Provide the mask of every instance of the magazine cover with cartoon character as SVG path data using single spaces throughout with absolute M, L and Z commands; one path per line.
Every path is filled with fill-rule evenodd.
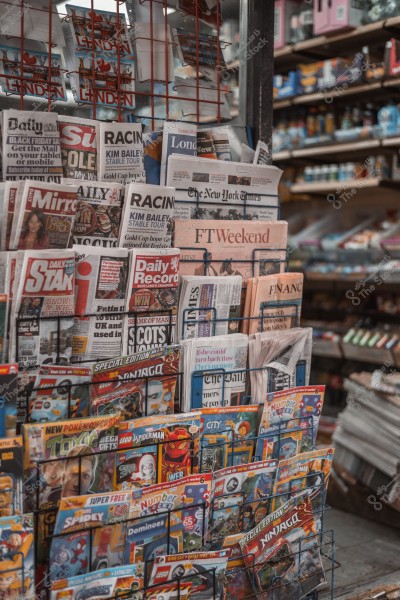
M 115 478 L 115 490 L 121 490 L 138 489 L 148 486 L 153 485 L 157 483 L 157 474 L 158 454 L 159 446 L 155 445 L 134 448 L 116 453 Z
M 0 365 L 0 437 L 14 437 L 17 433 L 17 414 L 18 370 L 18 366 L 17 362 L 12 364 L 4 364 Z
M 264 519 L 253 529 L 242 537 L 239 542 L 245 562 L 254 583 L 254 592 L 265 600 L 292 600 L 296 598 L 302 598 L 326 582 L 318 544 L 317 527 L 314 519 L 312 506 L 308 493 L 290 500 L 277 510 Z
M 34 521 L 33 514 L 25 514 L 25 515 L 6 517 L 0 518 L 0 597 L 10 600 L 18 600 L 22 598 L 25 600 L 35 600 L 35 590 L 34 533 Z
M 249 599 L 252 597 L 253 591 L 248 569 L 245 564 L 239 542 L 244 537 L 245 533 L 241 533 L 237 534 L 229 535 L 224 539 L 222 549 L 231 548 L 231 554 L 227 564 L 225 576 L 225 590 L 226 598 L 244 598 Z
M 8 517 L 14 515 L 20 515 L 23 511 L 23 457 L 22 436 L 12 438 L 8 438 L 0 439 L 0 517 Z M 29 495 L 29 488 L 25 490 Z

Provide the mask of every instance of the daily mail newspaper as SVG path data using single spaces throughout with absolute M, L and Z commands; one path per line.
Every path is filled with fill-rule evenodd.
M 74 314 L 74 266 L 75 252 L 70 250 L 33 251 L 26 251 L 23 260 L 21 275 L 17 292 L 15 313 L 21 320 L 17 323 L 15 344 L 19 362 L 26 366 L 41 364 L 68 363 L 71 355 L 72 347 L 72 337 L 71 332 L 74 318 L 68 316 Z M 58 316 L 66 317 L 59 320 L 50 318 Z
M 3 180 L 10 180 L 31 179 L 50 182 L 60 182 L 62 174 L 62 164 L 60 144 L 60 137 L 57 120 L 57 114 L 45 112 L 19 111 L 12 109 L 3 111 L 3 140 L 2 144 L 3 154 Z
M 282 171 L 275 166 L 254 166 L 236 162 L 220 161 L 205 158 L 200 161 L 195 158 L 173 154 L 168 160 L 167 184 L 176 188 L 175 217 L 181 219 L 199 218 L 204 219 L 250 219 L 269 221 L 277 219 L 279 206 L 278 186 Z
M 59 115 L 58 118 L 62 159 L 63 175 L 67 178 L 91 180 L 97 180 L 97 158 L 96 121 L 87 119 Z
M 23 250 L 34 249 L 32 250 L 48 249 L 69 248 L 71 236 L 77 205 L 77 186 L 55 184 L 51 183 L 38 183 L 27 179 L 23 185 L 20 207 L 15 216 L 17 220 L 15 235 L 12 245 L 13 249 Z M 21 183 L 18 192 L 22 186 Z
M 99 143 L 98 164 L 98 178 L 102 181 L 114 181 L 123 184 L 133 182 L 146 183 L 146 177 L 144 169 L 143 154 L 143 145 L 142 128 L 141 124 L 127 123 L 117 123 L 97 122 L 97 138 Z
M 126 248 L 167 248 L 171 246 L 172 221 L 175 199 L 175 189 L 168 187 L 143 184 L 131 183 L 127 189 L 120 235 L 119 246 Z
M 130 314 L 125 317 L 123 347 L 123 353 L 128 354 L 162 346 L 175 340 L 176 319 L 178 299 L 179 269 L 180 250 L 175 248 L 169 249 L 154 249 L 132 250 L 125 309 Z
M 122 343 L 122 332 L 123 316 L 119 314 L 124 311 L 126 296 L 129 261 L 129 251 L 121 248 L 107 249 L 83 245 L 74 245 L 75 257 L 75 283 L 76 287 L 75 304 L 75 315 L 94 315 L 87 317 L 75 317 L 72 336 L 73 361 L 78 362 L 94 360 L 100 358 L 120 356 Z
M 123 185 L 116 183 L 109 183 L 97 181 L 80 181 L 67 178 L 62 180 L 63 184 L 77 186 L 77 206 L 72 235 L 72 243 L 92 246 L 111 247 L 117 247 L 120 231 L 121 218 L 125 189 Z
M 254 221 L 200 220 L 175 220 L 174 245 L 181 249 L 181 275 L 241 275 L 245 284 L 249 277 L 274 273 L 284 272 L 286 261 L 287 231 L 287 223 L 283 221 L 260 222 Z M 218 164 L 228 164 L 218 160 Z

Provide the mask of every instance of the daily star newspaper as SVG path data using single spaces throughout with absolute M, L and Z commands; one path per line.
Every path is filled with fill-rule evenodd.
M 62 179 L 63 184 L 74 185 L 77 189 L 77 205 L 72 234 L 72 243 L 92 246 L 117 247 L 120 232 L 121 216 L 125 190 L 123 185 L 116 183 L 109 183 L 97 181 L 78 181 L 74 179 Z
M 91 180 L 97 180 L 97 158 L 96 121 L 74 117 L 59 115 L 58 120 L 59 125 L 62 160 L 63 175 L 67 178 Z
M 114 181 L 123 184 L 133 182 L 146 183 L 146 178 L 144 169 L 143 154 L 143 148 L 142 125 L 130 123 L 115 123 L 97 122 L 97 138 L 99 143 L 98 164 L 98 178 L 102 181 Z
M 67 364 L 70 358 L 72 349 L 72 332 L 73 318 L 67 315 L 74 315 L 74 264 L 75 254 L 74 250 L 36 251 L 31 250 L 24 253 L 22 268 L 16 299 L 15 315 L 20 319 L 15 329 L 16 333 L 15 343 L 19 362 L 26 366 L 30 366 L 43 363 L 49 364 L 57 362 Z M 59 320 L 45 317 L 58 317 L 56 316 L 68 317 Z
M 118 314 L 124 311 L 125 304 L 129 263 L 129 252 L 123 248 L 107 249 L 90 246 L 74 245 L 75 257 L 75 283 L 76 287 L 75 302 L 75 316 L 72 336 L 73 362 L 79 362 L 121 355 L 123 316 Z M 78 315 L 92 315 L 87 317 Z
M 176 248 L 169 249 L 154 249 L 132 250 L 125 310 L 130 313 L 125 318 L 123 344 L 123 353 L 128 354 L 162 346 L 176 340 L 175 330 L 178 298 L 179 268 L 180 250 Z
M 49 182 L 60 182 L 62 174 L 62 165 L 60 143 L 60 137 L 57 120 L 57 114 L 48 112 L 19 111 L 11 109 L 3 111 L 2 133 L 3 137 L 3 180 L 10 180 L 31 179 Z
M 34 181 L 26 180 L 23 187 L 20 207 L 18 212 L 15 216 L 17 222 L 14 240 L 12 242 L 12 248 L 20 250 L 63 249 L 69 247 L 77 205 L 77 186 L 55 184 L 49 183 L 38 183 Z

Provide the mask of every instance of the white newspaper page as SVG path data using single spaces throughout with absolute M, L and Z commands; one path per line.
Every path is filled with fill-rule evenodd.
M 125 184 L 132 182 L 146 183 L 146 178 L 144 169 L 143 154 L 143 148 L 142 125 L 131 123 L 116 123 L 98 122 L 97 127 L 97 137 L 99 145 L 98 162 L 98 178 L 102 181 L 114 181 L 118 183 Z

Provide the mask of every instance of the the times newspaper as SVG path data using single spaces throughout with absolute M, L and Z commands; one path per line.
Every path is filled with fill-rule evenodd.
M 64 184 L 77 186 L 77 205 L 72 238 L 74 244 L 89 245 L 87 246 L 117 247 L 120 231 L 121 218 L 125 187 L 117 183 L 109 183 L 97 181 L 79 181 L 69 178 L 62 180 Z
M 60 134 L 60 140 L 62 160 L 63 175 L 67 178 L 90 180 L 97 180 L 97 158 L 96 121 L 87 119 L 59 115 L 58 119 Z
M 180 250 L 175 248 L 169 249 L 148 249 L 131 251 L 131 260 L 127 290 L 126 306 L 125 310 L 130 313 L 125 318 L 124 326 L 123 353 L 128 354 L 162 346 L 175 340 L 175 333 L 178 296 Z
M 11 243 L 13 249 L 26 250 L 64 249 L 69 247 L 77 205 L 77 186 L 46 183 L 39 183 L 28 180 L 19 184 L 16 211 L 15 215 L 16 225 L 14 239 Z
M 17 326 L 11 330 L 15 332 L 14 346 L 16 353 L 15 357 L 23 366 L 32 366 L 43 363 L 48 364 L 67 364 L 70 359 L 72 347 L 72 332 L 74 308 L 74 264 L 75 254 L 74 250 L 40 251 L 31 250 L 24 253 L 22 267 L 16 299 L 15 314 L 18 318 Z M 67 317 L 59 319 L 53 318 L 58 316 Z
M 76 287 L 75 304 L 75 314 L 72 343 L 73 349 L 73 362 L 80 362 L 102 358 L 120 356 L 122 347 L 122 333 L 123 317 L 120 313 L 124 311 L 126 298 L 129 263 L 129 251 L 121 248 L 109 249 L 88 246 L 74 245 L 75 257 L 75 283 Z M 79 315 L 93 315 L 84 317 Z
M 123 184 L 132 182 L 145 183 L 146 179 L 144 168 L 143 155 L 143 148 L 142 125 L 129 123 L 114 123 L 98 122 L 97 127 L 97 138 L 99 143 L 98 160 L 98 178 L 102 181 L 114 181 Z
M 62 164 L 60 142 L 60 137 L 57 120 L 57 114 L 48 112 L 19 111 L 11 109 L 3 111 L 3 143 L 2 151 L 3 159 L 3 176 L 4 180 L 16 181 L 22 179 L 32 179 L 42 181 L 59 183 L 62 175 Z

